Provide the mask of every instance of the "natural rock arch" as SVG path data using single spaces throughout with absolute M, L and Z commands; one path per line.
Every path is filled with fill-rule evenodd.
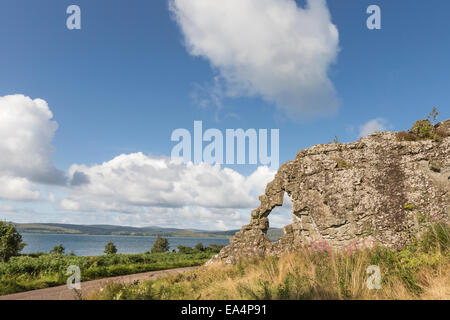
M 271 255 L 279 255 L 285 251 L 292 251 L 302 245 L 309 244 L 314 241 L 327 241 L 331 247 L 339 248 L 352 244 L 360 245 L 377 242 L 390 247 L 401 247 L 410 241 L 416 233 L 420 233 L 431 220 L 448 222 L 450 195 L 450 119 L 435 126 L 433 130 L 440 134 L 430 137 L 422 137 L 413 132 L 406 133 L 378 132 L 361 139 L 357 142 L 345 144 L 335 143 L 314 146 L 299 152 L 294 160 L 282 165 L 272 181 L 267 185 L 264 195 L 259 197 L 260 206 L 251 212 L 251 221 L 231 238 L 231 244 L 223 249 L 211 262 L 219 261 L 227 263 L 235 263 L 241 256 L 248 257 Z M 284 235 L 278 242 L 270 242 L 266 234 L 269 226 L 268 216 L 276 206 L 283 206 L 283 197 L 286 192 L 292 200 L 292 210 L 293 222 L 284 228 Z M 426 223 L 421 222 L 420 214 L 427 215 Z

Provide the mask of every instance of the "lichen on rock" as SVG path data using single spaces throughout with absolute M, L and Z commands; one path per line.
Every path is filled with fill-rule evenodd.
M 299 152 L 294 160 L 286 163 L 280 167 L 273 180 L 267 185 L 264 195 L 259 197 L 260 203 L 259 207 L 252 211 L 250 224 L 246 225 L 231 238 L 231 243 L 208 263 L 222 262 L 228 264 L 236 263 L 240 257 L 255 257 L 275 255 L 296 250 L 301 246 L 310 244 L 317 241 L 325 241 L 333 248 L 344 248 L 350 245 L 370 244 L 375 242 L 391 248 L 400 248 L 409 243 L 431 223 L 448 221 L 450 196 L 450 119 L 422 131 L 424 123 L 416 123 L 409 133 L 422 139 L 404 140 L 398 138 L 398 133 L 390 132 L 377 132 L 352 143 L 332 143 L 314 146 Z M 289 196 L 293 203 L 292 212 L 292 224 L 283 228 L 284 234 L 277 242 L 271 242 L 267 236 L 269 225 L 268 217 L 274 208 L 282 205 L 285 193 Z M 440 139 L 425 139 L 423 133 L 429 129 L 434 134 L 438 131 Z

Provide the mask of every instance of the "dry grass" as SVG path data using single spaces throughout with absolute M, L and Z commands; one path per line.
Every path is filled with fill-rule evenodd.
M 270 257 L 263 259 L 240 261 L 237 265 L 231 266 L 215 265 L 198 269 L 192 272 L 174 275 L 133 285 L 113 285 L 105 288 L 90 297 L 92 299 L 260 299 L 423 299 L 450 299 L 450 268 L 448 252 L 448 227 L 443 238 L 436 238 L 436 233 L 430 233 L 425 241 L 411 246 L 400 251 L 379 247 L 355 250 L 354 248 L 337 252 L 326 246 L 303 248 L 297 252 L 285 255 L 280 258 Z M 372 265 L 379 266 L 381 273 L 381 289 L 369 289 L 367 285 L 367 268 Z

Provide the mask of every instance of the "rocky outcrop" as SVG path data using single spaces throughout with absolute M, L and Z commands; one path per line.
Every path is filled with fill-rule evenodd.
M 450 195 L 450 119 L 432 127 L 428 120 L 417 122 L 409 132 L 377 132 L 355 142 L 346 144 L 336 143 L 317 145 L 299 152 L 294 160 L 281 166 L 272 182 L 267 185 L 264 195 L 260 196 L 260 206 L 251 212 L 251 221 L 231 238 L 231 244 L 214 257 L 211 262 L 235 263 L 241 257 L 253 257 L 269 255 L 279 255 L 283 252 L 295 250 L 299 247 L 317 241 L 325 241 L 332 247 L 339 248 L 351 245 L 369 245 L 375 241 L 383 245 L 395 248 L 402 247 L 410 241 L 430 223 L 441 221 L 448 222 Z M 292 214 L 292 223 L 284 228 L 284 235 L 278 242 L 271 242 L 266 235 L 269 225 L 268 216 L 275 207 L 282 205 L 285 193 L 289 196 L 293 203 Z

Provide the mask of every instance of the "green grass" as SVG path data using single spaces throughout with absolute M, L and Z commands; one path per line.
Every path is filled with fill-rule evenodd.
M 152 253 L 138 254 L 118 254 L 88 257 L 80 256 L 45 254 L 36 254 L 13 257 L 7 262 L 0 262 L 0 295 L 2 295 L 65 284 L 68 277 L 65 273 L 67 269 L 70 265 L 75 265 L 79 267 L 81 271 L 81 280 L 85 281 L 109 277 L 152 271 L 175 268 L 201 265 L 210 259 L 217 252 L 209 251 L 196 251 L 189 254 L 174 253 L 174 252 L 151 254 Z

